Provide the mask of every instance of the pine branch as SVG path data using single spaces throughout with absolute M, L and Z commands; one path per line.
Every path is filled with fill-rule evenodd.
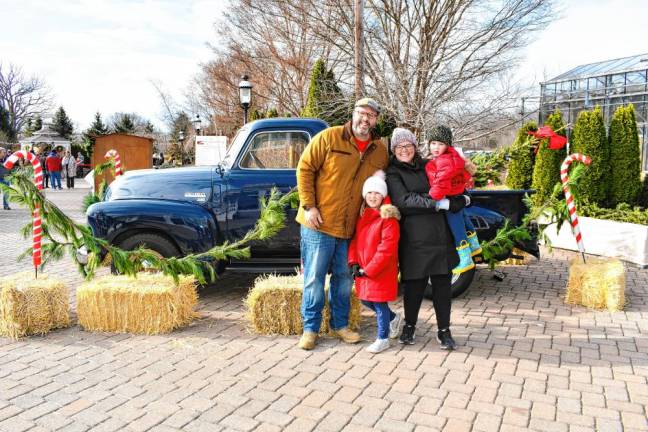
M 24 173 L 15 173 L 11 177 L 12 187 L 4 187 L 12 201 L 22 203 L 33 211 L 36 205 L 40 205 L 44 239 L 49 241 L 42 246 L 43 265 L 62 258 L 66 252 L 72 259 L 85 279 L 92 279 L 100 263 L 99 258 L 105 250 L 111 257 L 113 266 L 121 274 L 136 276 L 138 272 L 145 270 L 157 270 L 173 278 L 177 282 L 180 275 L 192 275 L 202 284 L 214 281 L 216 277 L 215 262 L 232 258 L 239 259 L 249 258 L 250 254 L 249 243 L 253 241 L 263 241 L 275 236 L 285 226 L 286 220 L 285 208 L 290 205 L 294 208 L 298 205 L 298 197 L 295 189 L 283 195 L 276 189 L 272 189 L 268 197 L 260 200 L 261 214 L 255 226 L 241 239 L 233 243 L 226 242 L 200 254 L 191 254 L 181 258 L 162 258 L 154 251 L 141 247 L 131 251 L 126 251 L 111 245 L 105 240 L 94 237 L 89 227 L 75 223 L 41 193 Z M 83 247 L 89 252 L 85 265 L 78 260 L 77 251 Z M 30 222 L 20 230 L 24 237 L 30 235 L 32 223 Z M 28 248 L 20 257 L 30 256 L 32 248 Z

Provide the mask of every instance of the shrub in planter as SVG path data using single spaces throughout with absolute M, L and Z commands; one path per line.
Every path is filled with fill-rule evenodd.
M 513 189 L 527 189 L 531 187 L 533 173 L 534 159 L 534 150 L 530 144 L 530 138 L 528 134 L 529 131 L 537 131 L 537 123 L 530 121 L 522 126 L 518 131 L 516 139 L 512 145 L 509 152 L 510 160 L 506 181 L 506 185 Z
M 531 188 L 537 191 L 533 196 L 534 204 L 538 205 L 544 203 L 551 194 L 556 183 L 560 182 L 560 167 L 566 156 L 566 149 L 554 150 L 548 148 L 548 139 L 539 141 L 533 173 L 533 178 Z M 566 136 L 561 112 L 557 108 L 556 111 L 547 118 L 545 124 L 553 129 L 558 134 L 562 136 Z
M 617 108 L 614 114 L 610 125 L 609 134 L 610 158 L 611 168 L 609 179 L 609 201 L 612 207 L 622 203 L 635 204 L 642 190 L 641 175 L 641 160 L 639 139 L 633 104 Z
M 592 111 L 584 111 L 580 113 L 574 127 L 571 142 L 571 153 L 580 153 L 589 156 L 592 162 L 589 166 L 586 174 L 581 181 L 581 188 L 580 201 L 588 203 L 593 203 L 604 206 L 608 197 L 608 188 L 610 167 L 609 160 L 609 144 L 607 140 L 604 121 L 599 105 Z

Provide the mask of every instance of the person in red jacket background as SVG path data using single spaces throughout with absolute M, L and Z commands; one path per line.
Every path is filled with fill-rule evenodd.
M 47 169 L 51 178 L 51 182 L 52 190 L 62 190 L 61 178 L 62 164 L 62 159 L 60 156 L 60 151 L 56 149 L 50 153 L 46 159 L 46 163 Z
M 396 300 L 398 288 L 398 245 L 400 234 L 399 220 L 400 214 L 397 208 L 389 202 L 384 171 L 378 171 L 364 182 L 362 193 L 364 200 L 356 226 L 355 233 L 349 247 L 348 258 L 350 270 L 355 279 L 356 294 L 363 304 L 376 313 L 378 329 L 376 341 L 366 349 L 372 353 L 378 353 L 390 348 L 389 338 L 397 338 L 401 320 L 400 315 L 393 312 L 387 302 Z
M 430 154 L 430 160 L 425 167 L 430 185 L 430 196 L 437 201 L 450 196 L 462 195 L 467 186 L 471 181 L 471 175 L 466 169 L 466 162 L 458 151 L 452 147 L 452 131 L 446 126 L 440 125 L 431 129 L 428 134 L 428 142 Z M 456 212 L 446 211 L 447 221 L 455 241 L 455 245 L 461 262 L 453 270 L 453 274 L 459 274 L 467 271 L 475 267 L 472 257 L 482 252 L 481 248 L 473 225 L 462 209 Z

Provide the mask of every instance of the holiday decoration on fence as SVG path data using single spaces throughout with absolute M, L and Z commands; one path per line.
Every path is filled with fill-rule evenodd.
M 33 214 L 32 231 L 33 244 L 32 247 L 32 260 L 35 272 L 35 277 L 38 277 L 38 268 L 41 264 L 41 244 L 42 234 L 41 211 L 41 205 L 37 201 L 32 209 Z M 15 163 L 22 159 L 28 160 L 33 165 L 34 179 L 33 181 L 36 188 L 37 192 L 43 189 L 43 179 L 42 168 L 38 156 L 26 150 L 24 151 L 16 151 L 8 158 L 4 164 L 4 168 L 11 169 L 14 167 Z
M 114 160 L 115 172 L 115 177 L 122 176 L 121 159 L 119 154 L 116 150 L 112 149 L 110 151 L 109 149 L 105 155 L 106 160 L 107 159 L 112 159 Z
M 272 275 L 263 275 L 256 279 L 253 287 L 244 301 L 247 311 L 246 315 L 251 330 L 258 334 L 271 335 L 294 335 L 301 334 L 303 330 L 303 323 L 300 310 L 301 306 L 303 289 L 303 275 L 284 276 Z M 353 288 L 351 295 L 349 318 L 349 328 L 356 331 L 359 327 L 361 314 L 361 306 Z M 322 314 L 322 322 L 319 334 L 324 335 L 332 332 L 329 326 L 330 310 L 327 293 L 325 294 L 325 304 Z M 327 277 L 325 289 L 328 293 L 329 281 Z

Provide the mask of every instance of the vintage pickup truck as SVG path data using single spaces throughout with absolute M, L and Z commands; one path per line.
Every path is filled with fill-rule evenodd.
M 317 119 L 285 118 L 258 120 L 247 124 L 239 130 L 221 163 L 217 166 L 131 171 L 120 177 L 109 186 L 104 201 L 93 205 L 87 211 L 88 222 L 94 234 L 128 251 L 142 244 L 166 257 L 206 251 L 220 242 L 241 238 L 255 223 L 259 215 L 259 199 L 275 187 L 286 193 L 296 186 L 295 170 L 301 153 L 312 137 L 328 125 Z M 256 243 L 251 246 L 252 257 L 248 260 L 219 263 L 219 271 L 227 269 L 252 272 L 293 272 L 300 264 L 299 231 L 294 209 L 288 209 L 288 224 L 281 233 L 269 241 Z M 473 191 L 472 195 L 474 204 L 467 210 L 482 240 L 491 238 L 508 217 L 514 224 L 519 224 L 526 210 L 522 200 L 525 191 Z M 475 270 L 465 273 L 453 280 L 453 294 L 459 295 L 469 287 Z M 519 246 L 535 256 L 539 255 L 537 243 L 533 241 Z

